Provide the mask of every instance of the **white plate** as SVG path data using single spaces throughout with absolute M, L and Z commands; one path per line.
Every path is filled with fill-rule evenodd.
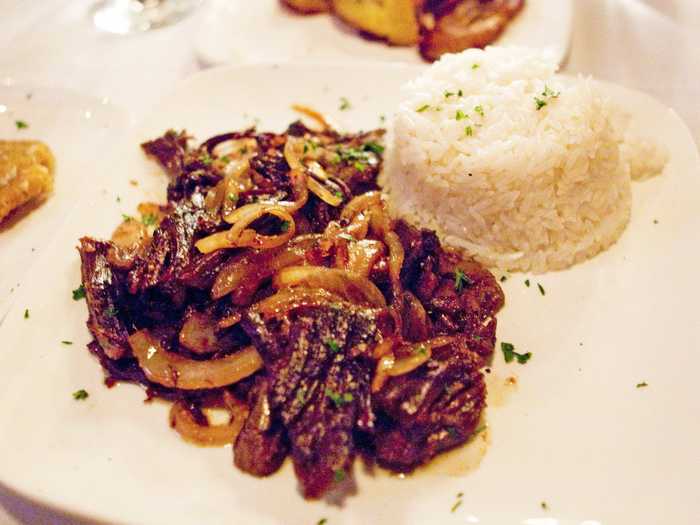
M 71 209 L 81 200 L 83 193 L 83 183 L 89 184 L 105 169 L 102 142 L 108 137 L 118 136 L 124 130 L 127 123 L 126 113 L 108 102 L 67 90 L 3 85 L 0 89 L 0 138 L 6 140 L 35 139 L 43 141 L 50 147 L 56 158 L 55 186 L 53 194 L 40 206 L 8 228 L 0 228 L 0 324 L 26 272 L 39 257 Z M 16 121 L 22 121 L 28 124 L 27 128 L 17 129 Z
M 505 284 L 507 306 L 499 317 L 499 338 L 535 355 L 527 365 L 505 365 L 500 353 L 494 358 L 494 381 L 517 374 L 519 387 L 508 393 L 493 387 L 488 413 L 490 445 L 480 466 L 460 475 L 439 474 L 434 470 L 402 480 L 358 473 L 359 492 L 342 509 L 301 500 L 289 465 L 271 479 L 254 479 L 232 468 L 230 449 L 202 449 L 185 444 L 167 425 L 167 407 L 161 403 L 145 404 L 142 389 L 128 385 L 105 389 L 99 364 L 87 353 L 86 305 L 71 301 L 71 290 L 80 282 L 76 238 L 87 233 L 106 235 L 139 200 L 164 197 L 165 177 L 139 153 L 138 143 L 172 127 L 185 127 L 200 138 L 261 119 L 261 127 L 280 130 L 295 116 L 288 108 L 292 102 L 312 104 L 348 130 L 371 127 L 395 105 L 398 86 L 417 72 L 417 68 L 387 65 L 318 67 L 285 65 L 219 69 L 202 73 L 179 85 L 115 154 L 120 162 L 86 189 L 85 196 L 38 265 L 0 330 L 0 412 L 5 422 L 0 433 L 0 484 L 28 497 L 63 510 L 107 521 L 140 523 L 313 524 L 325 516 L 329 525 L 381 523 L 466 523 L 547 525 L 697 523 L 700 517 L 696 491 L 700 484 L 697 445 L 700 440 L 699 397 L 696 392 L 698 336 L 697 312 L 700 216 L 700 160 L 689 133 L 675 113 L 643 94 L 608 85 L 604 90 L 632 114 L 634 124 L 650 131 L 670 149 L 670 162 L 662 177 L 634 186 L 633 218 L 621 240 L 606 253 L 570 270 L 531 278 L 533 287 L 523 285 L 525 276 L 512 276 Z M 88 400 L 76 403 L 70 394 L 83 387 L 91 393 Z M 348 97 L 353 109 L 338 112 L 339 97 Z M 456 493 L 464 492 L 463 504 L 452 514 Z M 534 283 L 542 283 L 547 295 L 541 297 Z M 139 188 L 128 185 L 130 178 L 139 180 Z M 115 194 L 123 195 L 122 207 L 115 202 Z M 645 380 L 648 388 L 634 387 Z
M 365 39 L 327 14 L 307 16 L 297 15 L 280 6 L 279 0 L 210 0 L 207 10 L 202 16 L 200 26 L 195 36 L 195 46 L 200 59 L 209 64 L 249 64 L 268 61 L 327 61 L 341 60 L 344 64 L 349 60 L 361 61 L 374 60 L 424 64 L 416 47 L 397 47 Z M 498 45 L 516 45 L 551 49 L 561 63 L 567 55 L 571 38 L 573 10 L 572 0 L 527 0 L 525 8 L 513 21 L 498 41 Z

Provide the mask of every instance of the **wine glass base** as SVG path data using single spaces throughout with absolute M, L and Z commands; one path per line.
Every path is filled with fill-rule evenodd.
M 174 24 L 186 17 L 200 4 L 202 0 L 162 0 L 158 1 L 148 0 L 143 1 L 129 0 L 102 0 L 93 7 L 91 14 L 94 25 L 101 31 L 118 34 L 138 33 Z

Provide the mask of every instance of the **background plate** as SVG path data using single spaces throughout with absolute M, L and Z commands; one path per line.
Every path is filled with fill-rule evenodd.
M 138 143 L 172 127 L 185 127 L 200 138 L 259 120 L 262 128 L 280 130 L 295 116 L 289 109 L 290 103 L 310 103 L 348 130 L 374 127 L 396 104 L 398 86 L 416 74 L 417 68 L 388 65 L 360 66 L 271 66 L 213 69 L 180 84 L 114 153 L 103 165 L 110 168 L 86 188 L 85 196 L 32 273 L 0 331 L 0 410 L 6 422 L 0 435 L 0 484 L 33 500 L 80 515 L 113 522 L 279 524 L 313 525 L 327 517 L 328 525 L 390 523 L 567 525 L 697 523 L 700 516 L 696 494 L 700 481 L 697 446 L 700 439 L 699 398 L 696 394 L 698 268 L 700 264 L 699 233 L 700 161 L 688 131 L 675 113 L 643 94 L 608 85 L 603 89 L 632 114 L 635 126 L 651 131 L 670 149 L 670 162 L 663 176 L 635 186 L 632 222 L 617 244 L 597 258 L 566 271 L 539 276 L 512 275 L 505 284 L 507 306 L 499 317 L 499 339 L 534 354 L 528 365 L 504 364 L 500 351 L 494 360 L 488 411 L 489 428 L 474 445 L 438 467 L 404 479 L 366 475 L 357 464 L 358 492 L 340 508 L 301 500 L 290 466 L 268 479 L 254 479 L 232 468 L 230 449 L 203 449 L 187 445 L 167 426 L 167 407 L 160 403 L 143 404 L 144 391 L 128 384 L 106 390 L 98 363 L 86 352 L 85 304 L 71 301 L 71 290 L 79 283 L 79 262 L 74 247 L 81 234 L 108 235 L 124 211 L 132 214 L 138 200 L 163 199 L 166 178 L 139 152 Z M 76 403 L 70 394 L 83 387 L 91 393 L 88 400 Z M 348 97 L 352 109 L 339 112 L 339 97 Z M 451 513 L 457 492 L 464 492 L 463 505 Z M 503 388 L 507 377 L 517 378 L 517 387 Z M 491 443 L 478 468 L 479 448 Z M 542 283 L 547 295 L 541 296 L 534 283 Z
M 298 15 L 280 6 L 279 0 L 210 0 L 195 37 L 196 50 L 200 58 L 207 64 L 248 64 L 264 61 L 349 61 L 393 61 L 420 64 L 425 64 L 416 47 L 393 47 L 379 41 L 368 40 L 327 14 L 307 16 Z M 498 41 L 497 45 L 517 45 L 552 49 L 559 62 L 563 62 L 568 51 L 571 38 L 573 7 L 571 0 L 527 0 L 526 7 L 513 21 Z
M 83 198 L 83 181 L 89 184 L 105 170 L 103 141 L 108 137 L 118 137 L 127 124 L 127 114 L 105 100 L 101 100 L 67 90 L 8 85 L 1 85 L 0 90 L 0 138 L 4 140 L 41 140 L 50 147 L 56 158 L 56 167 L 54 192 L 44 203 L 19 220 L 10 221 L 0 228 L 0 325 L 24 275 L 41 254 L 43 249 L 53 237 L 71 209 Z M 22 121 L 28 124 L 28 128 L 18 129 L 15 121 Z

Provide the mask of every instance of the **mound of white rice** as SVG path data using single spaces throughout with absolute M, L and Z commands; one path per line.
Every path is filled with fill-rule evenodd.
M 591 80 L 562 78 L 556 74 L 557 64 L 548 54 L 528 49 L 494 47 L 446 56 L 403 88 L 400 106 L 394 124 L 393 158 L 383 178 L 391 211 L 419 225 L 435 229 L 448 244 L 459 248 L 486 265 L 512 271 L 544 271 L 561 269 L 591 257 L 615 242 L 631 217 L 630 165 L 641 171 L 659 169 L 644 167 L 644 159 L 621 149 L 621 137 L 613 123 L 613 111 Z

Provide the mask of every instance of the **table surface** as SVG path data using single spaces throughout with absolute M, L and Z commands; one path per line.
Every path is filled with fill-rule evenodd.
M 87 94 L 111 99 L 114 103 L 128 109 L 133 119 L 138 120 L 171 84 L 205 67 L 198 61 L 192 39 L 206 9 L 215 9 L 217 2 L 246 0 L 210 0 L 200 8 L 200 12 L 173 26 L 139 35 L 119 36 L 97 33 L 89 22 L 88 11 L 95 0 L 0 0 L 0 50 L 0 84 L 13 83 L 68 88 Z M 688 124 L 696 140 L 700 145 L 700 85 L 697 78 L 700 71 L 700 4 L 697 0 L 575 0 L 574 31 L 571 50 L 563 69 L 567 73 L 583 73 L 647 92 L 676 110 Z M 0 525 L 76 523 L 71 519 L 59 516 L 0 491 Z

